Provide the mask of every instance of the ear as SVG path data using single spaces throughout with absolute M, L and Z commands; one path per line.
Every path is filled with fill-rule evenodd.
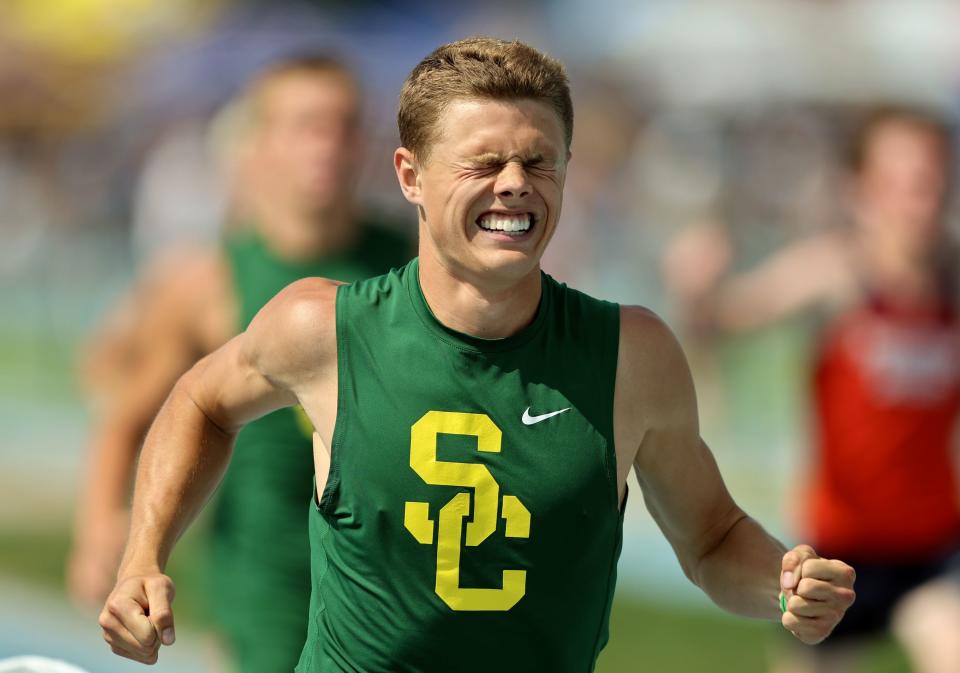
M 399 147 L 394 154 L 394 166 L 401 190 L 407 201 L 416 205 L 422 205 L 422 194 L 419 173 L 419 168 L 412 152 L 404 147 Z

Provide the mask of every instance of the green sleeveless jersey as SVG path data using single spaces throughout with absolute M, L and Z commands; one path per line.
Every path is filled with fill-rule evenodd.
M 313 566 L 310 631 L 297 671 L 302 673 L 403 671 L 413 673 L 444 672 L 539 671 L 588 673 L 604 645 L 622 535 L 622 516 L 617 500 L 613 406 L 619 332 L 619 306 L 590 298 L 542 274 L 542 294 L 535 320 L 521 332 L 501 340 L 480 339 L 449 330 L 433 316 L 421 292 L 416 259 L 398 272 L 337 289 L 336 309 L 339 379 L 338 407 L 327 486 L 313 508 L 310 525 Z
M 274 412 L 246 426 L 238 436 L 229 469 L 217 493 L 210 542 L 214 574 L 210 577 L 214 614 L 230 641 L 241 671 L 264 673 L 292 671 L 306 636 L 310 580 L 310 559 L 307 529 L 308 506 L 313 488 L 312 428 L 302 410 L 288 408 Z M 305 262 L 288 262 L 277 257 L 254 231 L 230 237 L 225 246 L 238 306 L 238 331 L 245 329 L 258 311 L 280 290 L 302 277 L 319 276 L 349 281 L 376 276 L 408 261 L 412 254 L 411 240 L 373 225 L 362 224 L 361 234 L 352 246 L 340 253 Z

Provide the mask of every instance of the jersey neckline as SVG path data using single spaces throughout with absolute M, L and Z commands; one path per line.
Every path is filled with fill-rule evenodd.
M 407 288 L 412 307 L 427 330 L 433 333 L 443 341 L 461 350 L 489 353 L 509 351 L 523 346 L 536 336 L 542 328 L 549 312 L 551 295 L 546 274 L 541 271 L 541 296 L 536 315 L 531 323 L 516 333 L 505 338 L 488 339 L 463 333 L 444 325 L 432 312 L 423 294 L 419 278 L 419 257 L 410 262 L 404 273 L 403 283 Z

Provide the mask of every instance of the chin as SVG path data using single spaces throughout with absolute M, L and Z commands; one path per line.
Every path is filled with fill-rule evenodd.
M 485 252 L 479 256 L 479 260 L 485 272 L 494 274 L 499 278 L 519 280 L 525 277 L 538 268 L 541 255 L 519 250 L 494 250 Z

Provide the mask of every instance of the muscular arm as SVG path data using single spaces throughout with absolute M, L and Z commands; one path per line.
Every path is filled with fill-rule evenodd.
M 176 383 L 146 437 L 137 473 L 129 541 L 119 570 L 118 583 L 100 616 L 106 639 L 118 654 L 146 662 L 155 661 L 162 633 L 165 644 L 172 642 L 171 581 L 162 574 L 176 540 L 195 517 L 218 484 L 228 464 L 235 435 L 244 424 L 275 409 L 295 404 L 300 397 L 308 397 L 312 386 L 323 377 L 335 376 L 336 360 L 334 313 L 335 284 L 317 278 L 295 282 L 272 300 L 255 318 L 248 330 L 200 361 Z
M 736 505 L 725 488 L 710 451 L 701 440 L 695 446 L 677 449 L 688 453 L 687 459 L 638 459 L 635 465 L 647 507 L 671 544 L 687 577 L 703 590 L 717 605 L 731 612 L 745 616 L 779 620 L 780 564 L 786 549 Z M 659 450 L 669 452 L 678 446 L 664 438 Z M 684 484 L 679 489 L 671 484 Z M 695 492 L 699 497 L 689 498 Z
M 687 577 L 701 588 L 720 606 L 735 613 L 753 617 L 778 618 L 779 563 L 786 549 L 740 509 L 729 494 L 710 451 L 700 438 L 695 395 L 690 374 L 679 346 L 667 328 L 653 315 L 641 309 L 624 309 L 621 359 L 633 365 L 632 380 L 644 382 L 636 389 L 635 406 L 642 411 L 643 432 L 633 464 L 648 509 L 672 546 Z
M 675 551 L 684 573 L 723 609 L 745 616 L 779 620 L 778 596 L 785 582 L 781 571 L 792 570 L 787 550 L 735 504 L 724 483 L 711 453 L 699 436 L 695 393 L 685 358 L 672 333 L 653 315 L 645 310 L 628 308 L 623 311 L 620 358 L 623 366 L 618 374 L 618 410 L 623 410 L 622 418 L 632 418 L 639 441 L 632 461 L 647 507 Z M 834 624 L 823 620 L 815 624 L 804 624 L 796 630 L 800 637 L 811 642 L 824 638 Z M 805 564 L 807 556 L 798 560 Z

